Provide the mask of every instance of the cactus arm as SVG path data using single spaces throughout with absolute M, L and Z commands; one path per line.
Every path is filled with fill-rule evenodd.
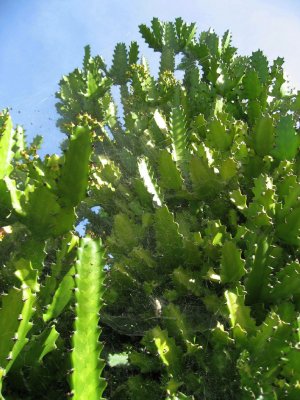
M 84 198 L 88 181 L 89 160 L 92 148 L 91 143 L 91 132 L 89 128 L 85 126 L 77 126 L 73 131 L 71 135 L 69 147 L 67 151 L 64 165 L 63 165 L 60 179 L 58 183 L 58 194 L 61 204 L 68 206 L 74 207 Z
M 33 336 L 31 340 L 31 344 L 29 351 L 27 352 L 28 356 L 25 365 L 29 365 L 29 360 L 32 363 L 36 362 L 40 363 L 47 354 L 58 347 L 56 345 L 56 341 L 59 337 L 59 334 L 56 329 L 54 325 L 45 329 L 41 334 L 37 336 Z
M 29 194 L 29 200 L 26 206 L 26 217 L 25 222 L 35 236 L 42 239 L 46 239 L 50 236 L 58 236 L 68 231 L 72 226 L 75 219 L 75 215 L 73 209 L 69 210 L 62 210 L 54 193 L 53 193 L 46 187 L 42 186 L 38 186 L 33 192 Z
M 6 176 L 8 176 L 12 169 L 11 162 L 12 157 L 13 159 L 13 153 L 12 149 L 14 141 L 13 138 L 12 122 L 10 117 L 7 113 L 4 118 L 3 123 L 1 120 L 0 131 L 0 179 L 2 179 Z
M 19 369 L 25 366 L 33 368 L 34 367 L 39 367 L 42 362 L 44 357 L 50 352 L 57 348 L 56 343 L 57 339 L 59 338 L 59 334 L 56 329 L 54 324 L 53 326 L 46 327 L 39 335 L 33 335 L 28 343 L 14 364 L 11 370 Z
M 0 326 L 1 330 L 0 351 L 0 362 L 2 374 L 7 364 L 6 359 L 12 347 L 13 343 L 12 339 L 19 325 L 18 318 L 22 310 L 22 292 L 16 289 L 12 289 L 8 294 L 2 297 L 2 307 L 0 313 Z
M 29 341 L 26 337 L 33 324 L 30 320 L 34 311 L 34 307 L 36 296 L 29 288 L 25 288 L 27 289 L 23 289 L 23 298 L 22 296 L 23 307 L 21 315 L 22 320 L 20 322 L 17 332 L 17 339 L 11 351 L 11 359 L 6 367 L 6 371 L 9 371 L 15 360 L 25 345 Z
M 9 177 L 5 176 L 4 180 L 5 184 L 5 187 L 10 196 L 12 208 L 16 211 L 16 213 L 20 215 L 20 216 L 24 216 L 25 212 L 22 207 L 21 200 L 22 192 L 17 189 L 15 180 L 10 179 Z
M 63 266 L 66 262 L 66 258 L 70 253 L 74 247 L 74 246 L 78 244 L 78 236 L 68 233 L 62 240 L 61 247 L 56 254 L 56 261 L 51 267 L 51 272 L 46 278 L 40 292 L 39 298 L 42 304 L 46 305 L 50 303 L 53 296 L 57 288 L 59 282 L 62 276 L 66 271 Z
M 299 262 L 295 261 L 285 266 L 281 271 L 276 274 L 277 281 L 271 291 L 270 297 L 274 302 L 279 303 L 284 299 L 288 299 L 292 296 L 300 296 L 300 266 Z
M 73 343 L 72 362 L 74 370 L 71 379 L 74 400 L 83 400 L 81 399 L 97 400 L 102 399 L 102 395 L 106 385 L 104 379 L 100 377 L 104 364 L 99 358 L 102 349 L 102 345 L 98 341 L 100 330 L 98 326 L 98 314 L 102 304 L 104 273 L 104 252 L 101 243 L 90 238 L 85 238 L 81 240 L 81 245 L 78 250 L 78 260 L 76 264 L 76 310 L 75 331 L 73 337 Z
M 230 320 L 232 329 L 235 329 L 237 325 L 244 331 L 250 333 L 255 332 L 255 322 L 250 314 L 250 307 L 246 306 L 244 300 L 244 296 L 240 292 L 242 291 L 241 288 L 238 288 L 233 291 L 225 290 L 225 296 L 229 313 Z
M 74 287 L 74 281 L 73 276 L 75 272 L 75 268 L 73 266 L 64 277 L 56 290 L 51 303 L 48 307 L 47 312 L 43 314 L 43 320 L 46 322 L 54 318 L 58 317 L 72 298 L 72 291 Z
M 7 296 L 3 296 L 2 308 L 0 312 L 0 330 L 1 334 L 0 347 L 0 393 L 3 379 L 13 364 L 20 352 L 27 342 L 26 336 L 32 325 L 30 319 L 34 310 L 35 296 L 29 288 L 20 289 L 12 288 Z
M 149 164 L 148 163 L 146 158 L 141 158 L 138 162 L 138 167 L 140 175 L 148 192 L 153 196 L 153 201 L 159 206 L 161 206 L 163 202 L 162 195 L 160 192 L 159 187 L 152 171 Z
M 179 167 L 182 167 L 182 162 L 186 161 L 188 144 L 187 138 L 186 123 L 186 119 L 184 111 L 181 107 L 172 109 L 170 124 L 170 135 L 172 143 L 172 156 L 174 160 Z
M 161 186 L 166 189 L 177 190 L 181 190 L 183 186 L 183 180 L 180 172 L 176 165 L 172 160 L 172 156 L 166 149 L 160 150 L 159 159 L 159 164 L 160 182 Z
M 156 347 L 160 358 L 163 364 L 167 367 L 169 372 L 172 377 L 176 377 L 180 374 L 182 365 L 181 364 L 181 357 L 182 357 L 180 349 L 176 346 L 174 338 L 169 337 L 167 330 L 163 330 L 159 327 L 155 327 L 151 332 Z
M 182 384 L 182 376 L 183 370 L 182 359 L 183 355 L 182 351 L 180 347 L 176 345 L 174 338 L 170 337 L 167 330 L 163 330 L 158 326 L 148 332 L 146 342 L 150 339 L 151 342 L 154 342 L 154 346 L 159 356 L 161 362 L 167 370 L 169 380 L 166 385 L 165 389 L 168 395 L 175 395 L 178 389 Z
M 38 282 L 38 270 L 32 268 L 32 264 L 31 260 L 26 260 L 28 259 L 21 258 L 15 263 L 16 267 L 15 275 L 27 286 L 34 292 L 38 292 L 40 288 L 40 286 Z M 39 270 L 42 268 L 38 268 Z
M 176 222 L 174 218 L 174 214 L 169 210 L 167 206 L 164 206 L 156 210 L 155 219 L 155 231 L 157 243 L 157 252 L 162 253 L 165 261 L 170 265 L 176 265 L 177 261 L 182 259 L 183 255 L 183 238 L 179 231 L 179 226 Z
M 221 269 L 221 281 L 224 283 L 234 282 L 239 280 L 246 272 L 244 265 L 245 265 L 245 261 L 241 257 L 241 250 L 237 247 L 233 241 L 226 241 L 223 246 L 222 250 Z
M 118 43 L 115 48 L 113 57 L 113 61 L 110 73 L 113 79 L 115 84 L 120 84 L 118 85 L 126 84 L 126 83 L 128 79 L 126 74 L 128 69 L 128 55 L 125 43 Z

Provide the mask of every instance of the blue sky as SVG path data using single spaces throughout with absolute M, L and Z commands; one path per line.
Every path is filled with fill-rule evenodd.
M 81 66 L 84 46 L 90 43 L 93 54 L 101 54 L 109 64 L 114 46 L 119 41 L 128 43 L 132 40 L 140 40 L 137 26 L 141 23 L 149 23 L 153 16 L 166 20 L 171 20 L 181 15 L 187 22 L 197 22 L 199 32 L 212 26 L 220 35 L 228 28 L 233 32 L 233 42 L 241 54 L 249 54 L 260 47 L 271 60 L 282 55 L 286 61 L 286 70 L 294 87 L 300 88 L 300 47 L 298 43 L 300 36 L 300 0 L 153 0 L 0 0 L 0 36 L 1 50 L 0 73 L 0 109 L 11 106 L 14 122 L 25 126 L 29 139 L 38 133 L 44 136 L 43 154 L 59 151 L 58 146 L 63 137 L 56 127 L 55 94 L 61 76 Z M 149 58 L 152 54 L 144 48 L 144 54 Z

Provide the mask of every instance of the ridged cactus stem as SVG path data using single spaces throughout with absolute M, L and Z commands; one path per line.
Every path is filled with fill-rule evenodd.
M 34 306 L 36 297 L 27 286 L 22 289 L 12 288 L 8 294 L 3 296 L 2 303 L 2 307 L 0 311 L 0 332 L 1 336 L 0 345 L 0 400 L 1 398 L 2 381 L 25 345 L 28 342 L 27 335 L 32 326 L 32 322 L 30 320 L 34 311 Z
M 73 373 L 71 379 L 73 400 L 100 400 L 106 385 L 105 381 L 100 376 L 104 366 L 104 362 L 99 358 L 103 347 L 99 342 L 100 329 L 98 325 L 99 315 L 99 311 L 102 305 L 103 286 L 104 276 L 104 251 L 100 241 L 89 238 L 82 238 L 80 246 L 78 250 L 78 260 L 76 264 L 76 310 L 75 329 L 73 337 L 73 348 L 72 357 Z

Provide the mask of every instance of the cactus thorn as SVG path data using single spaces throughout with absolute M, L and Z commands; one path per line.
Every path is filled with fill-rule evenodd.
M 74 372 L 74 368 L 72 368 L 67 371 L 67 375 L 69 375 L 73 373 Z
M 16 342 L 18 339 L 18 334 L 16 333 L 11 339 L 12 341 Z

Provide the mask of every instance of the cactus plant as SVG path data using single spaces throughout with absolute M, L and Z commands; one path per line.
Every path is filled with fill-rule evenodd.
M 60 343 L 60 351 L 65 352 L 66 344 L 60 334 L 65 334 L 57 324 L 57 320 L 73 297 L 74 279 L 74 250 L 79 239 L 72 232 L 76 217 L 75 208 L 86 196 L 91 150 L 91 129 L 85 120 L 76 126 L 69 129 L 70 138 L 68 147 L 63 157 L 52 155 L 42 160 L 37 156 L 36 152 L 26 145 L 23 130 L 19 128 L 13 129 L 11 119 L 5 111 L 0 117 L 1 134 L 0 139 L 0 180 L 1 202 L 0 213 L 1 227 L 4 221 L 11 228 L 3 230 L 4 234 L 0 246 L 5 249 L 7 236 L 14 236 L 23 231 L 23 237 L 19 244 L 12 246 L 11 256 L 6 259 L 7 268 L 1 267 L 1 274 L 6 271 L 2 289 L 8 289 L 8 294 L 4 294 L 1 299 L 0 321 L 2 336 L 0 351 L 1 382 L 2 396 L 6 396 L 7 391 L 13 391 L 16 396 L 27 393 L 39 393 L 37 388 L 29 386 L 27 382 L 37 382 L 36 387 L 40 385 L 38 377 L 44 357 L 57 348 L 56 342 Z M 49 264 L 47 251 L 57 250 L 56 263 Z M 62 361 L 63 354 L 57 358 L 57 365 Z M 10 376 L 15 383 L 12 390 Z M 2 383 L 6 377 L 4 388 Z M 67 380 L 63 375 L 60 379 Z M 51 329 L 48 323 L 51 319 Z M 53 398 L 58 398 L 56 393 Z M 95 315 L 97 319 L 97 309 Z
M 2 397 L 61 399 L 66 396 L 66 379 L 63 375 L 69 367 L 65 351 L 70 343 L 70 316 L 75 314 L 70 394 L 77 398 L 102 398 L 106 379 L 108 385 L 106 393 L 112 399 L 243 399 L 298 399 L 300 394 L 299 344 L 300 312 L 299 276 L 300 182 L 299 130 L 300 94 L 287 88 L 281 57 L 270 63 L 260 49 L 249 56 L 239 56 L 228 31 L 221 38 L 211 30 L 196 36 L 196 24 L 185 24 L 180 17 L 173 22 L 162 22 L 154 17 L 150 27 L 141 24 L 140 31 L 148 46 L 161 55 L 157 77 L 152 75 L 147 61 L 139 56 L 139 44 L 116 44 L 111 68 L 98 56 L 92 58 L 89 46 L 85 48 L 83 66 L 62 79 L 58 97 L 59 127 L 68 135 L 65 156 L 47 156 L 43 161 L 38 157 L 34 146 L 27 146 L 22 128 L 13 129 L 7 111 L 0 116 L 0 249 L 9 249 L 0 253 L 2 263 L 0 287 L 9 294 L 1 297 L 0 325 L 5 333 L 0 348 Z M 72 231 L 76 219 L 75 206 L 80 220 L 87 218 L 90 237 L 81 240 L 75 267 L 74 254 L 78 239 Z M 107 290 L 103 293 L 103 248 L 96 236 L 101 236 L 107 252 Z M 109 362 L 102 378 L 103 361 L 98 358 L 103 349 L 103 358 L 115 361 L 121 353 L 124 362 Z M 107 305 L 101 309 L 100 321 L 105 348 L 98 341 L 100 332 L 98 312 L 104 300 Z M 118 108 L 112 94 L 113 84 L 121 90 Z
M 111 398 L 137 398 L 250 399 L 255 398 L 290 399 L 299 397 L 298 341 L 299 299 L 299 171 L 299 94 L 287 88 L 283 71 L 283 60 L 279 57 L 271 64 L 260 49 L 249 56 L 239 56 L 228 31 L 221 38 L 211 30 L 195 36 L 196 24 L 186 24 L 179 18 L 172 22 L 162 22 L 154 18 L 150 26 L 140 25 L 140 31 L 148 46 L 160 55 L 160 65 L 157 77 L 152 76 L 147 61 L 137 59 L 138 45 L 117 44 L 111 68 L 107 68 L 102 59 L 94 57 L 86 50 L 84 68 L 62 79 L 57 104 L 62 129 L 76 121 L 78 110 L 89 115 L 96 132 L 90 195 L 79 215 L 89 219 L 88 231 L 100 235 L 110 254 L 108 265 L 109 270 L 102 322 L 114 338 L 114 343 L 106 344 L 113 349 L 119 336 L 119 352 L 129 352 L 128 378 L 111 367 L 108 381 Z M 122 113 L 117 113 L 111 89 L 112 84 L 120 88 Z M 177 352 L 181 354 L 175 377 L 169 358 L 175 360 Z M 99 90 L 88 95 L 90 80 L 98 83 Z

